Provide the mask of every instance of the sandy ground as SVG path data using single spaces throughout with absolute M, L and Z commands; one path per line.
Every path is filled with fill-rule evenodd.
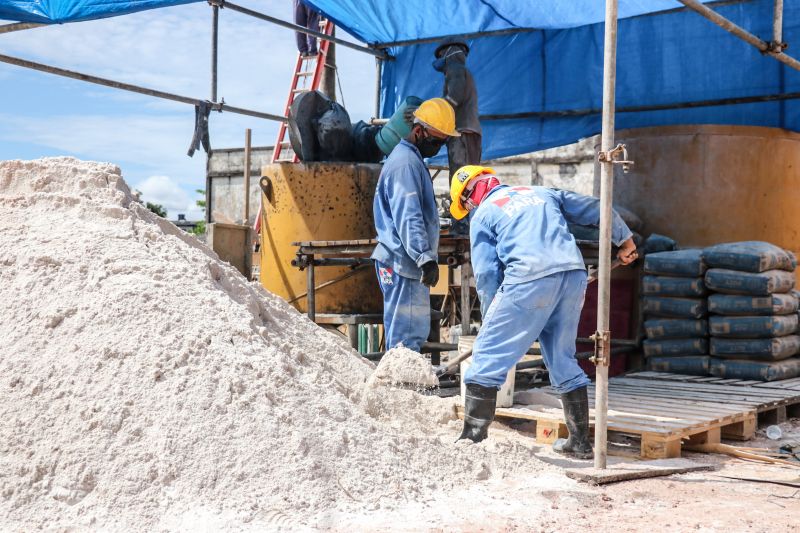
M 388 511 L 379 509 L 356 516 L 332 515 L 318 525 L 338 531 L 376 531 L 380 530 L 454 532 L 511 531 L 559 532 L 583 531 L 602 532 L 710 531 L 785 532 L 800 530 L 800 463 L 794 468 L 750 462 L 719 455 L 689 453 L 683 456 L 698 463 L 714 465 L 714 470 L 618 483 L 602 486 L 593 486 L 567 478 L 563 468 L 591 467 L 591 462 L 566 460 L 551 451 L 549 446 L 533 445 L 535 458 L 554 467 L 536 477 L 513 476 L 505 479 L 477 483 L 465 491 L 453 493 L 443 492 L 433 500 L 413 503 Z M 748 443 L 728 442 L 733 445 L 775 448 L 782 442 L 800 439 L 800 418 L 780 425 L 784 433 L 782 441 L 769 441 L 761 428 L 756 439 Z M 799 488 L 730 479 L 725 477 L 739 477 L 795 483 Z M 463 506 L 464 501 L 485 503 L 479 508 Z M 609 463 L 630 462 L 628 458 L 610 457 Z M 534 438 L 518 432 L 515 438 Z

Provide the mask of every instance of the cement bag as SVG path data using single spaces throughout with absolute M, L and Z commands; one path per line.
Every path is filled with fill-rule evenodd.
M 705 264 L 702 260 L 702 249 L 688 249 L 672 251 L 652 253 L 645 256 L 644 267 L 644 271 L 649 274 L 686 277 L 698 277 L 703 275 L 706 270 Z
M 740 242 L 726 243 L 708 247 L 703 252 L 703 259 L 709 268 L 720 268 L 757 273 L 776 269 L 788 271 L 794 271 L 797 265 L 796 259 L 793 254 L 775 245 L 761 241 L 746 241 Z
M 614 205 L 613 208 L 625 223 L 628 228 L 633 232 L 639 232 L 643 226 L 643 222 L 639 216 L 630 210 L 622 206 Z
M 669 251 L 677 250 L 677 242 L 670 238 L 659 234 L 654 233 L 646 238 L 641 248 L 642 253 L 645 255 L 658 252 Z
M 800 376 L 800 359 L 793 358 L 775 362 L 743 361 L 711 358 L 709 372 L 714 376 L 730 379 L 755 380 L 771 381 L 776 380 L 790 379 Z
M 765 296 L 775 293 L 787 293 L 795 286 L 795 273 L 781 270 L 771 270 L 760 273 L 752 273 L 723 269 L 708 269 L 705 278 L 705 284 L 708 290 L 729 294 L 744 294 L 760 296 Z
M 650 319 L 643 322 L 646 335 L 649 339 L 680 339 L 702 337 L 708 336 L 708 327 L 707 320 L 681 319 Z
M 712 336 L 731 338 L 768 338 L 789 335 L 796 332 L 798 324 L 798 314 L 782 316 L 755 316 L 743 317 L 713 316 L 709 318 L 709 331 Z
M 692 318 L 697 319 L 705 317 L 707 313 L 707 305 L 705 299 L 690 298 L 678 298 L 651 296 L 646 296 L 642 298 L 643 304 L 643 311 L 645 315 L 672 318 Z
M 648 369 L 652 371 L 704 376 L 708 375 L 710 363 L 710 357 L 703 355 L 699 356 L 671 357 L 653 357 L 648 359 Z
M 694 278 L 645 275 L 642 279 L 642 290 L 644 295 L 687 297 L 698 297 L 703 296 L 707 293 L 702 276 Z
M 695 338 L 693 339 L 669 339 L 659 340 L 647 339 L 643 341 L 643 349 L 645 357 L 662 356 L 708 355 L 708 340 L 705 338 Z
M 783 315 L 796 313 L 798 309 L 798 297 L 792 292 L 782 294 L 778 293 L 766 296 L 711 294 L 708 299 L 708 309 L 709 313 L 725 315 Z
M 782 337 L 763 339 L 738 339 L 710 338 L 710 354 L 727 359 L 747 359 L 765 361 L 776 361 L 786 359 L 795 355 L 800 351 L 800 337 L 792 335 Z

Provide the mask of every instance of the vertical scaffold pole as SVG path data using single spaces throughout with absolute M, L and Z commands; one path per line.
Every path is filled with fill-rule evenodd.
M 601 162 L 601 175 L 600 198 L 601 205 L 599 262 L 597 328 L 598 358 L 596 370 L 595 411 L 595 455 L 594 464 L 596 468 L 606 468 L 607 450 L 608 371 L 610 360 L 610 334 L 609 330 L 610 298 L 611 228 L 613 188 L 613 166 L 610 157 Z M 613 149 L 614 143 L 617 26 L 617 0 L 606 0 L 603 83 L 603 97 L 601 151 L 608 153 Z

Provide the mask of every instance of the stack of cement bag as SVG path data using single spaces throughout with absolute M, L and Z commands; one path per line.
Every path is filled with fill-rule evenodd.
M 702 250 L 688 249 L 646 254 L 644 262 L 644 275 L 642 281 L 642 309 L 645 319 L 644 324 L 646 339 L 642 345 L 650 370 L 697 375 L 707 375 L 709 369 L 706 291 L 703 277 L 706 267 L 702 259 Z
M 769 381 L 800 376 L 800 358 L 795 357 L 800 351 L 800 338 L 796 334 L 798 326 L 798 298 L 794 291 L 796 260 L 793 254 L 769 243 L 757 241 L 718 244 L 704 250 L 703 258 L 708 267 L 705 277 L 706 288 L 713 293 L 708 297 L 710 344 L 711 363 L 709 373 L 719 377 Z

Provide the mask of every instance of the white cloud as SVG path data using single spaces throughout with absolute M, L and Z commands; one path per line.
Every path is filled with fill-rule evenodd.
M 197 207 L 196 200 L 203 198 L 198 194 L 191 196 L 170 177 L 163 175 L 153 175 L 138 183 L 133 185 L 133 188 L 141 192 L 141 200 L 161 205 L 167 210 L 169 218 L 174 219 L 180 214 L 185 214 L 188 220 L 201 220 L 204 215 L 202 208 Z
M 3 84 L 30 85 L 46 86 L 48 113 L 41 112 L 41 99 L 22 100 L 0 111 L 0 140 L 31 146 L 31 156 L 63 154 L 118 164 L 131 184 L 154 188 L 149 192 L 170 209 L 170 216 L 185 211 L 189 218 L 195 199 L 194 189 L 204 188 L 205 158 L 202 150 L 192 158 L 185 156 L 194 127 L 194 111 L 191 106 L 111 89 L 0 64 Z M 195 3 L 94 21 L 44 27 L 0 36 L 4 53 L 91 74 L 197 98 L 210 97 L 211 8 L 206 3 Z M 297 53 L 293 31 L 225 9 L 220 10 L 218 93 L 228 104 L 278 114 L 283 113 Z M 365 120 L 374 114 L 374 57 L 339 46 L 336 55 L 345 99 L 352 121 Z M 278 123 L 229 113 L 212 113 L 210 120 L 211 145 L 215 148 L 243 146 L 245 128 L 252 128 L 254 145 L 273 145 Z M 291 22 L 293 4 L 287 0 L 241 0 L 240 4 Z M 18 157 L 14 149 L 8 149 L 6 157 Z M 336 36 L 348 38 L 342 30 Z

